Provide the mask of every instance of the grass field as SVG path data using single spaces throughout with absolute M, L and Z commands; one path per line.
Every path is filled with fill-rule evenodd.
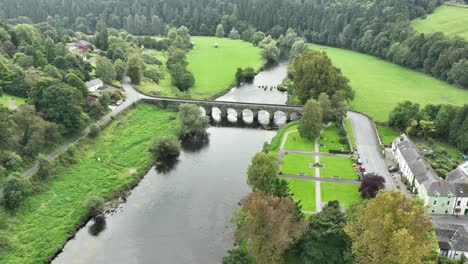
M 346 210 L 353 203 L 361 200 L 360 194 L 358 190 L 359 189 L 359 185 L 339 183 L 321 182 L 321 196 L 322 202 L 326 202 L 334 200 L 338 200 L 340 203 L 344 205 Z
M 310 151 L 314 151 L 315 145 L 313 140 L 309 140 L 304 138 L 300 136 L 299 132 L 295 132 L 291 132 L 288 136 L 284 149 L 287 150 L 297 150 Z
M 374 57 L 356 52 L 347 50 L 316 45 L 312 45 L 313 49 L 325 51 L 332 60 L 333 64 L 341 69 L 344 75 L 350 79 L 350 83 L 356 94 L 355 98 L 350 104 L 353 109 L 369 114 L 377 121 L 384 121 L 388 120 L 388 116 L 399 101 L 409 100 L 420 104 L 423 106 L 429 103 L 433 104 L 448 103 L 459 105 L 466 103 L 468 96 L 468 91 L 460 89 L 438 80 L 428 75 L 396 65 Z
M 191 36 L 191 41 L 195 43 L 194 48 L 187 54 L 188 68 L 193 74 L 195 79 L 195 83 L 188 93 L 192 98 L 209 99 L 229 88 L 235 82 L 235 73 L 237 68 L 252 67 L 258 71 L 264 63 L 260 53 L 260 49 L 247 42 L 225 38 Z M 170 77 L 164 65 L 162 71 L 166 78 L 160 82 L 159 85 L 147 80 L 137 87 L 147 93 L 154 93 L 167 96 L 183 96 L 182 94 L 178 94 L 176 88 L 172 86 Z M 165 63 L 166 59 L 161 52 L 148 50 L 144 52 L 151 54 Z M 218 48 L 214 48 L 214 43 L 218 43 Z
M 377 125 L 377 129 L 380 137 L 384 145 L 391 144 L 396 138 L 400 136 L 400 133 L 394 129 L 393 128 L 381 125 Z
M 266 149 L 268 151 L 273 152 L 271 153 L 276 153 L 278 152 L 285 133 L 289 131 L 296 130 L 298 126 L 298 122 L 296 121 L 294 122 L 293 122 L 286 124 L 280 128 L 275 136 L 271 141 L 271 143 L 269 145 Z
M 345 127 L 351 141 L 352 147 L 353 145 L 354 150 L 358 149 L 357 148 L 356 140 L 354 135 L 350 120 L 349 118 L 345 118 Z
M 325 168 L 320 168 L 320 176 L 323 177 L 339 176 L 340 178 L 345 179 L 356 180 L 356 175 L 353 168 L 353 162 L 350 158 L 332 157 L 324 156 L 320 156 L 320 163 L 325 165 Z
M 46 182 L 47 190 L 27 198 L 14 216 L 10 216 L 8 220 L 10 224 L 5 232 L 11 243 L 11 249 L 0 251 L 0 263 L 18 263 L 27 264 L 44 263 L 64 244 L 66 239 L 74 230 L 78 224 L 85 219 L 85 210 L 83 203 L 91 195 L 109 197 L 122 191 L 136 182 L 139 178 L 153 162 L 155 158 L 147 151 L 157 137 L 164 135 L 175 135 L 177 131 L 176 113 L 163 110 L 147 104 L 140 104 L 124 116 L 116 120 L 95 140 L 88 139 L 79 150 L 82 154 L 81 159 L 78 163 L 67 168 L 60 169 L 54 177 Z
M 335 124 L 333 124 L 329 126 L 322 132 L 321 137 L 324 137 L 325 139 L 318 140 L 320 144 L 325 144 L 325 146 L 320 146 L 319 149 L 320 152 L 329 152 L 330 149 L 338 150 L 342 149 L 347 150 L 349 150 L 349 146 L 346 144 L 342 144 L 339 142 L 340 136 L 338 132 L 337 128 Z
M 301 200 L 302 210 L 309 211 L 316 211 L 315 190 L 315 183 L 314 181 L 295 179 L 285 179 L 288 183 L 290 189 L 293 194 L 293 199 L 296 201 Z
M 20 105 L 25 103 L 26 99 L 27 98 L 24 98 L 12 95 L 5 93 L 4 92 L 2 97 L 0 97 L 0 105 L 2 105 L 6 107 L 10 107 L 11 103 L 11 101 L 14 101 L 14 106 L 17 107 Z
M 459 7 L 446 5 L 442 5 L 435 9 L 433 13 L 428 15 L 426 19 L 418 18 L 412 21 L 411 24 L 414 29 L 421 32 L 425 33 L 442 32 L 449 35 L 454 35 L 459 36 L 468 40 L 468 8 Z
M 313 164 L 315 160 L 315 157 L 311 155 L 291 154 L 286 154 L 283 160 L 283 163 L 281 168 L 281 172 L 285 174 L 296 174 L 303 173 L 308 176 L 315 176 L 315 169 L 313 166 L 312 168 L 308 165 L 311 163 Z

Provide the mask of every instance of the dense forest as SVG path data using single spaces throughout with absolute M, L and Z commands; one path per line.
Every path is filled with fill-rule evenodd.
M 243 40 L 251 41 L 255 31 L 262 31 L 277 39 L 291 27 L 310 42 L 351 49 L 377 56 L 404 66 L 423 71 L 440 79 L 463 87 L 468 87 L 468 42 L 460 38 L 446 36 L 442 33 L 422 34 L 415 32 L 409 25 L 410 20 L 431 12 L 440 4 L 440 0 L 386 0 L 382 1 L 346 0 L 319 1 L 315 0 L 220 0 L 191 0 L 187 1 L 147 0 L 132 1 L 124 0 L 111 1 L 71 0 L 54 0 L 46 1 L 24 0 L 7 0 L 0 4 L 0 15 L 9 18 L 12 23 L 23 23 L 48 21 L 57 26 L 66 27 L 89 34 L 94 34 L 99 20 L 104 21 L 110 28 L 125 29 L 130 33 L 136 35 L 165 35 L 170 27 L 187 26 L 192 35 L 214 35 L 219 24 L 223 25 L 225 32 L 229 32 L 234 28 L 239 32 Z

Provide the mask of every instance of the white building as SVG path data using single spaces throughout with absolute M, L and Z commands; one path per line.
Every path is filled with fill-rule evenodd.
M 468 215 L 468 161 L 458 166 L 455 170 L 454 170 L 447 174 L 446 180 L 451 183 L 454 187 L 455 203 L 454 212 L 452 212 L 456 215 Z
M 461 225 L 451 224 L 436 224 L 435 229 L 436 234 L 438 238 L 439 250 L 439 255 L 448 257 L 449 258 L 460 258 L 463 253 L 468 258 L 468 233 L 465 228 Z
M 88 89 L 90 92 L 94 92 L 98 90 L 99 88 L 103 87 L 104 84 L 102 80 L 98 78 L 96 79 L 91 80 L 87 82 L 86 81 L 86 85 Z

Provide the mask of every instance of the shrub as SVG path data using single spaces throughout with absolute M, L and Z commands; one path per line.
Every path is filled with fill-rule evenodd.
M 234 248 L 236 249 L 228 250 L 228 255 L 224 257 L 222 263 L 225 264 L 248 264 L 252 263 L 247 253 L 246 253 L 239 248 Z
M 4 197 L 5 205 L 7 209 L 14 210 L 19 207 L 19 206 L 24 199 L 26 195 L 28 187 L 28 183 L 26 179 L 22 175 L 18 173 L 11 173 L 7 178 L 4 184 Z
M 152 65 L 162 65 L 162 62 L 156 58 L 152 56 L 145 54 L 142 55 L 142 56 L 144 63 Z
M 159 82 L 160 76 L 159 72 L 157 70 L 153 69 L 146 69 L 144 72 L 144 77 L 148 78 L 157 83 Z
M 88 198 L 85 203 L 84 206 L 86 208 L 88 216 L 91 217 L 97 216 L 103 213 L 104 211 L 104 205 L 105 203 L 103 198 L 95 196 L 92 196 Z
M 159 157 L 164 159 L 177 157 L 180 155 L 181 147 L 179 140 L 173 137 L 161 137 L 154 143 L 150 150 L 152 152 L 159 156 Z
M 35 176 L 39 179 L 45 179 L 53 173 L 53 167 L 51 163 L 45 156 L 41 155 L 39 157 L 39 168 Z
M 6 165 L 8 169 L 15 170 L 19 169 L 20 168 L 23 161 L 23 160 L 20 155 L 19 155 L 15 152 L 11 152 L 10 155 L 9 155 L 5 165 Z
M 98 126 L 94 125 L 93 124 L 90 128 L 89 136 L 93 138 L 96 138 L 100 133 L 100 128 Z
M 0 250 L 4 250 L 9 248 L 10 246 L 10 242 L 7 235 L 5 233 L 1 232 L 0 233 Z
M 347 138 L 343 137 L 340 137 L 339 142 L 339 143 L 344 145 L 348 145 L 348 141 Z

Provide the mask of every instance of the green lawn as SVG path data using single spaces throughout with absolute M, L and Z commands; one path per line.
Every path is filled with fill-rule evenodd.
M 377 125 L 377 128 L 378 132 L 383 144 L 385 145 L 390 144 L 392 144 L 393 140 L 400 136 L 400 133 L 394 129 L 393 128 L 381 125 Z
M 325 168 L 320 168 L 320 176 L 323 177 L 339 176 L 340 178 L 345 179 L 356 180 L 356 175 L 353 168 L 353 162 L 350 158 L 332 157 L 324 156 L 320 156 L 320 163 L 325 165 Z
M 414 29 L 421 32 L 425 33 L 442 32 L 449 35 L 454 35 L 459 36 L 463 38 L 468 39 L 468 8 L 458 7 L 446 5 L 442 5 L 435 9 L 433 13 L 428 15 L 426 19 L 418 18 L 412 21 L 411 24 Z
M 448 103 L 459 105 L 465 104 L 468 97 L 468 90 L 462 90 L 434 78 L 426 74 L 402 67 L 369 55 L 347 50 L 316 45 L 312 45 L 313 49 L 326 51 L 335 66 L 340 68 L 345 76 L 350 79 L 350 84 L 356 93 L 355 98 L 350 104 L 353 109 L 369 114 L 377 121 L 384 121 L 388 120 L 388 116 L 399 101 L 409 100 L 420 104 L 423 106 L 429 103 L 433 104 Z
M 146 104 L 140 104 L 124 116 L 115 120 L 96 140 L 87 139 L 79 151 L 82 153 L 80 162 L 67 168 L 60 169 L 55 177 L 46 182 L 47 189 L 41 193 L 28 197 L 16 213 L 8 219 L 11 224 L 5 232 L 12 244 L 11 249 L 0 251 L 0 263 L 19 263 L 26 264 L 45 263 L 65 243 L 66 239 L 74 230 L 78 224 L 85 219 L 84 201 L 91 195 L 109 197 L 133 185 L 138 179 L 154 161 L 154 157 L 147 151 L 157 137 L 165 135 L 177 135 L 177 128 L 176 113 L 165 110 Z
M 345 118 L 345 124 L 346 130 L 351 141 L 351 142 L 352 145 L 355 151 L 357 148 L 356 140 L 354 135 L 350 120 L 349 118 Z
M 281 171 L 282 173 L 287 174 L 298 174 L 302 172 L 306 174 L 304 175 L 311 176 L 315 176 L 315 168 L 308 165 L 311 163 L 315 163 L 315 157 L 310 155 L 292 154 L 286 154 L 282 162 Z
M 324 139 L 319 140 L 320 145 L 321 144 L 325 144 L 325 146 L 320 146 L 319 149 L 320 152 L 329 152 L 330 149 L 338 150 L 342 149 L 347 150 L 349 150 L 349 146 L 346 144 L 342 144 L 339 142 L 340 136 L 337 129 L 336 125 L 333 122 L 333 124 L 326 128 L 320 136 L 326 138 Z
M 187 54 L 188 68 L 193 74 L 195 79 L 195 83 L 188 93 L 192 98 L 209 99 L 227 90 L 235 81 L 235 73 L 237 68 L 252 67 L 258 71 L 264 63 L 260 53 L 260 49 L 247 42 L 225 38 L 192 36 L 191 41 L 195 43 L 194 48 Z M 164 73 L 165 79 L 160 81 L 159 85 L 148 80 L 137 87 L 144 92 L 159 95 L 170 96 L 185 96 L 177 92 L 179 91 L 172 86 L 170 76 L 164 65 L 160 70 Z M 152 55 L 165 63 L 167 59 L 163 56 L 162 52 L 157 52 L 153 50 L 146 50 L 145 53 Z M 218 48 L 214 48 L 214 43 L 218 43 Z M 159 67 L 157 66 L 149 65 L 149 67 Z
M 271 142 L 268 146 L 264 149 L 273 153 L 277 153 L 278 152 L 285 133 L 289 131 L 296 130 L 298 126 L 298 122 L 296 120 L 295 122 L 291 122 L 283 126 L 278 130 L 276 135 L 275 136 L 271 141 Z
M 293 194 L 293 199 L 296 201 L 301 200 L 302 210 L 309 211 L 316 211 L 315 190 L 315 183 L 314 181 L 295 179 L 285 179 L 288 183 L 290 189 Z
M 287 150 L 296 150 L 309 151 L 313 152 L 315 148 L 315 145 L 313 140 L 309 140 L 301 137 L 298 131 L 296 132 L 291 132 L 288 136 L 284 149 Z
M 339 183 L 325 182 L 321 182 L 321 198 L 322 202 L 326 202 L 334 200 L 338 200 L 342 204 L 344 205 L 346 210 L 354 202 L 361 200 L 360 194 L 358 190 L 359 189 L 359 185 Z
M 2 105 L 6 107 L 10 107 L 12 100 L 14 103 L 14 107 L 18 107 L 20 105 L 25 103 L 26 99 L 27 98 L 24 98 L 12 95 L 5 93 L 4 92 L 2 97 L 0 97 L 0 105 Z

